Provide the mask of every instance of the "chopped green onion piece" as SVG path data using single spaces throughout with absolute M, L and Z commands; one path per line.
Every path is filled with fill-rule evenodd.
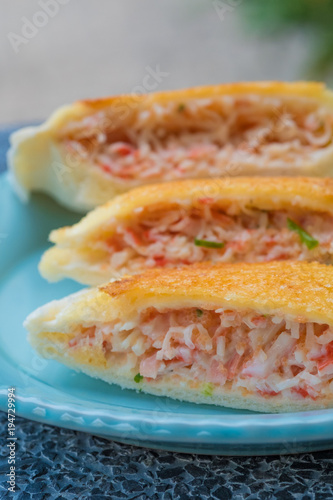
M 199 246 L 209 248 L 216 248 L 220 249 L 224 247 L 225 244 L 222 242 L 216 242 L 205 240 L 203 240 L 195 238 L 194 242 L 196 246 Z
M 288 229 L 297 232 L 301 240 L 301 242 L 305 244 L 309 250 L 310 250 L 318 246 L 319 242 L 314 238 L 305 230 L 295 222 L 289 218 L 287 219 Z
M 203 315 L 203 311 L 199 309 L 196 309 L 196 313 L 198 318 L 202 316 Z
M 179 104 L 178 108 L 178 112 L 182 112 L 185 111 L 186 107 L 185 108 L 185 104 L 181 103 L 182 104 Z
M 202 393 L 204 396 L 208 396 L 209 397 L 213 395 L 214 388 L 214 384 L 210 383 L 205 383 L 204 386 Z
M 144 377 L 139 373 L 135 375 L 134 380 L 136 383 L 140 383 L 141 381 Z

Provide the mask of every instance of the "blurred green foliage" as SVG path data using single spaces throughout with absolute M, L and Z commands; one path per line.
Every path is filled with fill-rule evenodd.
M 251 28 L 264 35 L 272 35 L 295 28 L 299 28 L 305 30 L 313 43 L 313 50 L 309 57 L 308 65 L 305 71 L 305 76 L 313 78 L 325 79 L 332 69 L 333 65 L 333 0 L 243 0 L 241 6 L 241 10 L 245 19 Z

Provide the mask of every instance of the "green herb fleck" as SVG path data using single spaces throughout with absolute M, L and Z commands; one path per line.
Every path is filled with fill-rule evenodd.
M 213 394 L 214 388 L 214 384 L 210 383 L 205 383 L 204 386 L 202 393 L 204 396 L 211 397 Z
M 179 104 L 178 108 L 178 112 L 184 112 L 186 108 L 184 103 L 180 103 L 182 104 Z
M 203 315 L 203 311 L 200 309 L 196 309 L 196 313 L 198 318 L 202 316 Z
M 136 383 L 140 383 L 141 381 L 144 377 L 139 373 L 135 375 L 134 380 Z
M 305 244 L 309 250 L 310 250 L 318 246 L 319 242 L 314 238 L 305 230 L 295 222 L 289 218 L 287 219 L 288 229 L 289 229 L 296 232 L 299 236 L 301 240 L 301 242 Z
M 216 242 L 205 240 L 203 240 L 195 238 L 194 242 L 196 246 L 199 246 L 209 248 L 216 248 L 220 249 L 224 247 L 225 244 L 222 242 Z

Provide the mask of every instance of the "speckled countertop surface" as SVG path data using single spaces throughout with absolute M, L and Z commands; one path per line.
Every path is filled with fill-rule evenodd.
M 14 497 L 21 500 L 30 499 L 100 499 L 104 498 L 155 499 L 211 499 L 254 500 L 333 499 L 333 456 L 332 451 L 281 457 L 236 458 L 203 456 L 154 451 L 120 444 L 70 430 L 57 428 L 17 418 L 16 424 L 17 446 L 17 492 Z M 5 498 L 7 463 L 7 450 L 2 445 L 0 463 L 0 498 Z M 0 436 L 6 435 L 6 414 L 0 413 Z
M 13 498 L 21 500 L 86 499 L 120 498 L 139 499 L 185 499 L 280 500 L 320 500 L 333 498 L 333 451 L 287 456 L 225 458 L 213 456 L 187 455 L 162 451 L 154 451 L 121 444 L 67 429 L 60 429 L 20 418 L 16 419 L 17 450 L 16 461 L 16 494 L 7 494 L 8 452 L 6 445 L 6 413 L 0 413 L 0 498 Z M 5 152 L 8 146 L 8 129 L 0 129 L 0 172 L 5 169 Z

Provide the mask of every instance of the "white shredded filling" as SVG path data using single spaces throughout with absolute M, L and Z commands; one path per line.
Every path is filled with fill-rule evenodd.
M 143 211 L 132 220 L 130 226 L 120 222 L 113 237 L 98 234 L 93 242 L 89 240 L 89 248 L 92 253 L 95 249 L 99 256 L 102 249 L 105 253 L 100 266 L 108 266 L 112 273 L 122 275 L 127 273 L 134 274 L 151 267 L 172 267 L 205 261 L 220 262 L 264 262 L 289 259 L 306 260 L 315 260 L 325 263 L 332 263 L 333 245 L 333 218 L 330 214 L 310 213 L 303 215 L 281 211 L 263 212 L 252 209 L 234 216 L 212 205 L 212 200 L 203 198 L 201 208 L 185 209 L 177 207 L 168 211 L 155 209 Z M 320 243 L 314 248 L 310 249 L 302 242 L 298 233 L 289 229 L 287 221 L 288 217 L 295 221 Z M 220 244 L 221 248 L 209 248 L 195 244 L 196 239 Z M 297 337 L 297 330 L 293 330 L 293 336 Z
M 137 321 L 124 323 L 119 320 L 113 324 L 81 329 L 69 343 L 71 349 L 94 345 L 102 346 L 106 357 L 110 362 L 118 356 L 125 356 L 124 362 L 127 367 L 149 381 L 157 379 L 170 373 L 192 380 L 194 387 L 201 387 L 203 383 L 208 383 L 212 389 L 230 384 L 234 387 L 241 387 L 248 393 L 255 393 L 264 397 L 273 397 L 279 394 L 295 399 L 325 397 L 333 394 L 333 328 L 327 325 L 308 322 L 302 323 L 294 319 L 277 316 L 268 316 L 249 311 L 242 313 L 226 309 L 206 310 L 189 309 L 160 312 L 152 308 L 143 312 Z
M 280 167 L 282 158 L 284 164 L 300 164 L 310 155 L 332 144 L 332 116 L 310 99 L 294 98 L 272 98 L 265 96 L 247 95 L 242 97 L 232 96 L 218 96 L 208 99 L 192 99 L 183 103 L 173 102 L 152 105 L 150 109 L 132 109 L 131 120 L 121 119 L 116 110 L 104 110 L 78 121 L 71 122 L 61 131 L 59 139 L 63 142 L 68 153 L 89 162 L 106 176 L 131 185 L 137 185 L 143 181 L 170 180 L 188 178 L 238 174 L 233 165 L 253 165 L 269 167 Z

